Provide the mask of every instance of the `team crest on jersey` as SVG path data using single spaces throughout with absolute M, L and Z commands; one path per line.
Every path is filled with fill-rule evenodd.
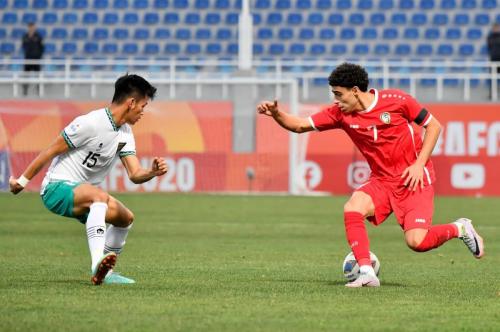
M 119 153 L 123 148 L 126 144 L 125 142 L 120 142 L 118 145 L 116 154 L 117 153 Z
M 391 120 L 390 114 L 387 112 L 385 112 L 380 115 L 380 117 L 381 121 L 386 124 L 390 124 Z

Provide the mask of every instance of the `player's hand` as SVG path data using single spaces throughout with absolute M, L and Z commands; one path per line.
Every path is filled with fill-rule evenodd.
M 259 114 L 263 114 L 269 116 L 273 116 L 277 114 L 279 112 L 277 99 L 272 102 L 268 101 L 265 101 L 261 103 L 257 106 L 257 109 Z
M 414 163 L 414 164 L 406 168 L 403 173 L 401 177 L 405 179 L 404 184 L 410 190 L 415 191 L 419 186 L 422 190 L 424 187 L 424 182 L 423 178 L 424 174 L 424 167 L 418 163 Z
M 9 179 L 10 192 L 14 194 L 18 194 L 20 192 L 25 188 L 19 184 L 16 179 L 11 176 Z
M 155 176 L 160 176 L 165 174 L 168 170 L 168 166 L 164 159 L 163 158 L 155 157 L 154 158 L 152 164 L 152 170 Z

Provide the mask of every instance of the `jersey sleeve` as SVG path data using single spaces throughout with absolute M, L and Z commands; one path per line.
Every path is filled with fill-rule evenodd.
M 91 121 L 90 122 L 88 116 L 79 116 L 73 120 L 73 121 L 62 130 L 61 134 L 70 149 L 74 149 L 83 146 L 88 143 L 95 133 L 95 128 Z
M 136 151 L 135 140 L 133 133 L 130 127 L 128 127 L 124 132 L 124 140 L 126 144 L 125 145 L 121 150 L 119 153 L 119 157 L 121 158 L 130 155 L 136 155 Z
M 425 108 L 420 105 L 416 99 L 411 96 L 407 94 L 403 100 L 403 112 L 405 116 L 410 122 L 414 122 L 420 126 L 426 126 L 433 116 Z
M 317 113 L 316 113 L 309 117 L 309 121 L 314 129 L 317 131 L 321 131 L 338 128 L 340 127 L 340 123 L 339 114 L 340 110 L 336 107 L 331 107 L 323 110 Z

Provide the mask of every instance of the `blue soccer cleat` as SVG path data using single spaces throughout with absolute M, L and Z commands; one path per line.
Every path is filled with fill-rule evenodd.
M 134 284 L 135 282 L 135 280 L 125 277 L 120 274 L 116 272 L 110 272 L 104 279 L 104 284 Z
M 92 272 L 91 282 L 95 285 L 98 285 L 103 284 L 102 283 L 109 271 L 113 269 L 116 263 L 117 257 L 117 255 L 113 252 L 106 254 L 102 256 L 101 260 L 97 265 Z

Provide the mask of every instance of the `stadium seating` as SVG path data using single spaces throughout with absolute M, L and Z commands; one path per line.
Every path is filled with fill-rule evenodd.
M 485 39 L 493 22 L 500 22 L 499 0 L 256 0 L 251 2 L 254 25 L 254 49 L 257 57 L 284 57 L 301 58 L 343 56 L 357 58 L 416 58 L 487 59 Z M 237 55 L 237 26 L 241 0 L 43 0 L 0 0 L 0 40 L 2 56 L 20 56 L 19 40 L 27 23 L 36 21 L 48 43 L 47 55 L 63 57 L 68 56 L 136 56 L 226 56 L 233 57 Z

